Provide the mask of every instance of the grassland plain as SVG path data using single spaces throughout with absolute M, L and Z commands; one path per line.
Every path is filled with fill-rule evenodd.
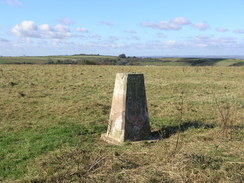
M 71 65 L 0 65 L 0 182 L 155 182 L 244 182 L 244 149 L 244 127 L 243 123 L 244 119 L 244 71 L 242 67 L 214 67 L 126 66 L 93 66 Z M 101 141 L 100 136 L 107 128 L 115 76 L 116 72 L 135 72 L 144 73 L 150 119 L 152 130 L 159 132 L 163 139 L 155 143 L 132 143 L 128 142 L 122 146 L 113 146 Z M 228 111 L 222 115 L 233 120 L 233 124 L 222 129 L 223 116 L 220 115 L 220 111 Z

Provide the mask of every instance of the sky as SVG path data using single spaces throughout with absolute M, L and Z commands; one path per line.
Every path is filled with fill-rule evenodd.
M 244 0 L 58 0 L 0 0 L 0 56 L 34 56 L 57 55 L 88 54 L 117 55 L 124 53 L 128 56 L 220 56 L 218 55 L 230 56 L 235 55 L 244 56 Z

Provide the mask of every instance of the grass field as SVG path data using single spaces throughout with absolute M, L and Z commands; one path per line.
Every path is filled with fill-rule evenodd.
M 244 71 L 242 67 L 222 67 L 152 66 L 95 66 L 73 65 L 0 65 L 0 182 L 119 182 L 193 182 L 244 182 L 244 176 L 244 88 Z M 144 73 L 150 119 L 152 130 L 159 132 L 163 139 L 155 143 L 134 143 L 128 142 L 121 146 L 112 146 L 100 140 L 100 135 L 106 132 L 111 104 L 115 76 L 116 72 L 135 72 Z

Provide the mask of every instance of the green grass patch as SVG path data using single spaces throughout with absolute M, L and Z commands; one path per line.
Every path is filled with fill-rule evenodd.
M 84 143 L 91 143 L 95 140 L 93 134 L 100 133 L 105 130 L 105 126 L 92 125 L 90 128 L 84 126 L 65 122 L 54 126 L 43 128 L 27 129 L 20 132 L 14 133 L 10 133 L 0 132 L 0 145 L 1 149 L 0 154 L 1 158 L 0 163 L 0 177 L 7 178 L 19 178 L 26 173 L 26 167 L 29 162 L 37 157 L 41 155 L 59 148 L 64 144 L 66 144 L 72 147 L 73 146 L 80 145 Z

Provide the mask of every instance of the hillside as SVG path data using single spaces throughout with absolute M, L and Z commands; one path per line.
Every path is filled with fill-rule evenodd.
M 244 66 L 244 59 L 219 58 L 152 58 L 148 57 L 144 58 L 140 57 L 134 57 L 120 58 L 116 56 L 91 55 L 90 55 L 74 55 L 70 56 L 38 56 L 34 57 L 30 56 L 16 57 L 0 57 L 0 64 L 70 64 L 93 65 L 147 65 L 168 66 Z

